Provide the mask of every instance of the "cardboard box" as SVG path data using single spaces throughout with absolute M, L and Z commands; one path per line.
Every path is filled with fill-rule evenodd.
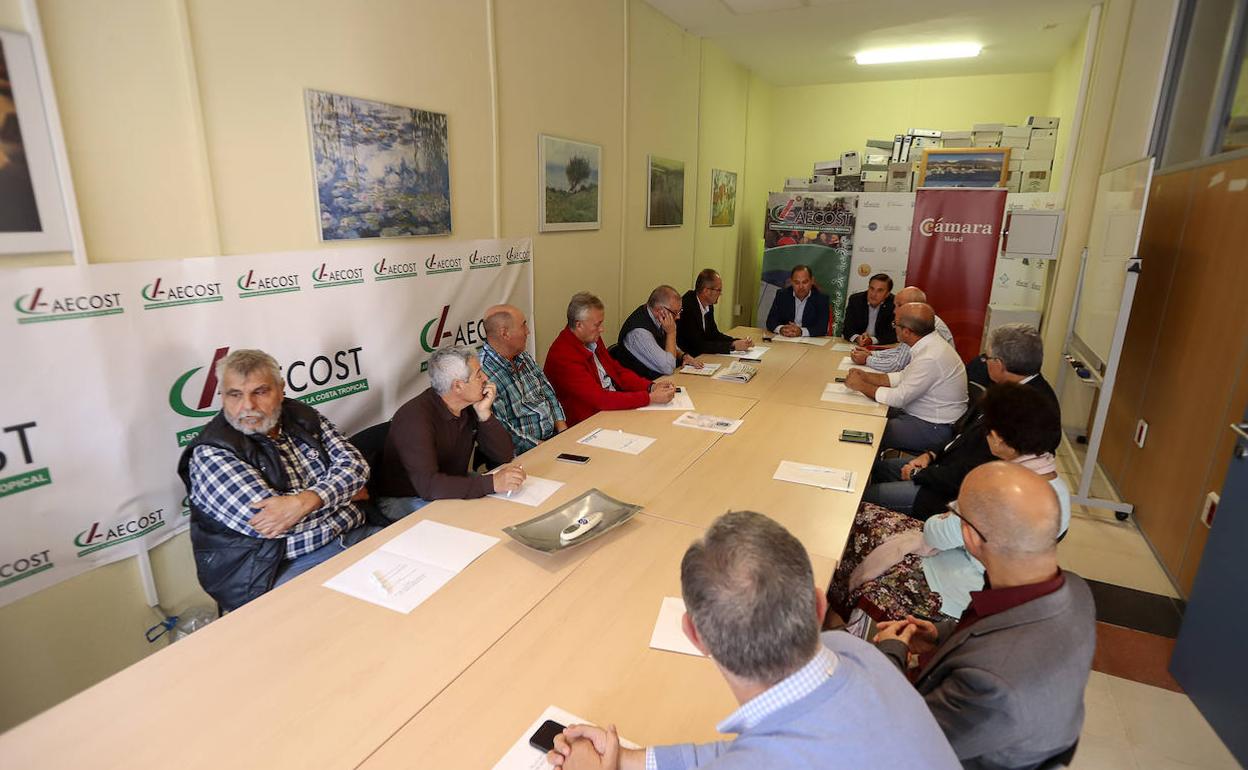
M 847 151 L 842 154 L 841 161 L 841 172 L 840 176 L 847 176 L 851 175 L 855 176 L 861 172 L 861 160 L 858 152 L 854 151 Z
M 1027 160 L 1053 160 L 1055 156 L 1056 145 L 1053 140 L 1039 140 L 1035 145 L 1019 152 L 1025 152 Z
M 784 186 L 784 191 L 799 191 L 808 190 L 810 186 L 810 180 L 807 178 L 786 178 Z
M 1047 169 L 1043 170 L 1026 171 L 1022 172 L 1022 181 L 1019 192 L 1048 192 L 1051 179 L 1051 171 Z
M 975 131 L 973 134 L 973 147 L 983 147 L 988 148 L 1001 146 L 1002 132 L 982 131 Z
M 937 130 L 912 128 L 908 130 L 908 135 L 916 137 L 933 138 L 937 139 L 941 138 L 941 131 Z
M 942 137 L 942 147 L 954 149 L 955 148 L 972 148 L 975 146 L 971 138 L 961 139 L 951 139 Z
M 912 151 L 917 148 L 924 149 L 931 149 L 940 148 L 942 139 L 937 138 L 923 137 L 915 136 L 912 141 Z
M 1005 189 L 1009 192 L 1016 193 L 1021 192 L 1021 175 L 1011 175 L 1010 179 L 1007 182 Z
M 1025 173 L 1029 171 L 1048 170 L 1052 167 L 1052 160 L 1025 160 L 1020 162 L 1020 171 Z
M 877 152 L 872 154 L 891 154 L 894 144 L 894 140 L 867 140 L 865 146 L 870 150 L 876 150 Z
M 864 192 L 863 183 L 858 173 L 852 174 L 843 174 L 836 177 L 835 192 Z
M 860 179 L 865 183 L 878 183 L 883 184 L 887 182 L 889 172 L 886 170 L 864 170 L 860 172 Z
M 1027 148 L 1030 141 L 1032 130 L 1026 126 L 1019 127 L 1013 126 L 1006 126 L 1002 133 L 1000 143 L 1000 147 L 1023 148 Z
M 911 158 L 911 150 L 914 137 L 907 135 L 902 137 L 901 151 L 897 159 L 898 162 L 909 162 Z
M 902 154 L 902 147 L 904 135 L 900 134 L 894 135 L 893 147 L 891 157 L 892 162 L 901 162 L 904 158 Z
M 1059 117 L 1029 116 L 1027 124 L 1033 128 L 1046 129 L 1057 129 L 1059 126 Z
M 1028 149 L 1036 154 L 1036 157 L 1044 157 L 1050 159 L 1054 157 L 1056 146 L 1056 129 L 1037 129 L 1032 131 Z
M 877 192 L 881 193 L 887 191 L 886 183 L 882 182 L 863 182 L 863 191 L 868 193 Z
M 840 173 L 842 166 L 841 160 L 839 159 L 816 162 L 813 167 L 813 175 L 830 175 L 834 176 Z
M 1021 171 L 1021 160 L 1015 160 L 1015 153 L 1011 151 L 1010 160 L 1008 163 L 1008 170 L 1012 173 Z
M 863 168 L 870 165 L 882 165 L 886 166 L 890 161 L 890 158 L 888 154 L 867 153 L 863 157 Z
M 907 163 L 894 163 L 889 165 L 888 176 L 886 184 L 886 192 L 908 192 L 912 189 L 913 183 L 913 175 L 911 164 Z
M 1005 123 L 979 123 L 972 126 L 972 132 L 994 132 L 1001 133 L 1005 127 Z

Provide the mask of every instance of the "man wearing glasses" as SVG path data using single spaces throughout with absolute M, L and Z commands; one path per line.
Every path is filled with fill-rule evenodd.
M 697 277 L 694 288 L 682 296 L 682 312 L 677 321 L 677 343 L 680 349 L 693 356 L 705 354 L 726 354 L 732 351 L 747 351 L 754 345 L 750 338 L 739 339 L 720 332 L 715 319 L 715 306 L 720 299 L 723 289 L 723 280 L 717 271 L 708 268 L 701 271 Z
M 618 347 L 610 351 L 618 362 L 639 375 L 651 380 L 674 373 L 678 366 L 686 364 L 701 368 L 702 364 L 680 350 L 678 346 L 677 322 L 682 312 L 681 297 L 670 285 L 661 285 L 652 291 L 647 302 L 633 311 L 626 319 L 620 330 Z

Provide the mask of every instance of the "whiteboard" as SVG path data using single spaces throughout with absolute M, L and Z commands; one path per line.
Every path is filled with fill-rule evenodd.
M 1076 310 L 1074 334 L 1087 350 L 1104 362 L 1109 360 L 1125 282 L 1127 262 L 1137 255 L 1154 158 L 1147 158 L 1100 175 L 1089 235 L 1087 259 Z

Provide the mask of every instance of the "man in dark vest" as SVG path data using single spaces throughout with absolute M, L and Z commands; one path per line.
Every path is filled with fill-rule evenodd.
M 191 507 L 190 532 L 199 581 L 224 611 L 232 610 L 328 559 L 379 530 L 365 524 L 365 514 L 353 501 L 362 497 L 369 470 L 361 454 L 326 418 L 302 402 L 284 398 L 284 384 L 277 361 L 260 350 L 235 350 L 220 361 L 216 368 L 223 408 L 183 452 L 177 470 L 187 488 Z
M 684 353 L 677 346 L 677 322 L 683 309 L 679 293 L 670 285 L 661 285 L 652 291 L 646 304 L 638 307 L 626 318 L 619 332 L 618 345 L 610 351 L 618 362 L 639 375 L 651 380 L 674 373 L 679 366 L 686 364 L 701 368 L 702 364 Z

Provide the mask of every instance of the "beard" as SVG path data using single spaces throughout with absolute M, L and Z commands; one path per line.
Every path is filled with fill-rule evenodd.
M 258 410 L 244 410 L 232 417 L 227 412 L 225 416 L 227 423 L 232 427 L 245 435 L 267 434 L 278 424 L 280 417 L 280 408 L 271 414 Z M 259 422 L 249 424 L 243 423 L 243 419 L 252 420 L 259 420 Z

